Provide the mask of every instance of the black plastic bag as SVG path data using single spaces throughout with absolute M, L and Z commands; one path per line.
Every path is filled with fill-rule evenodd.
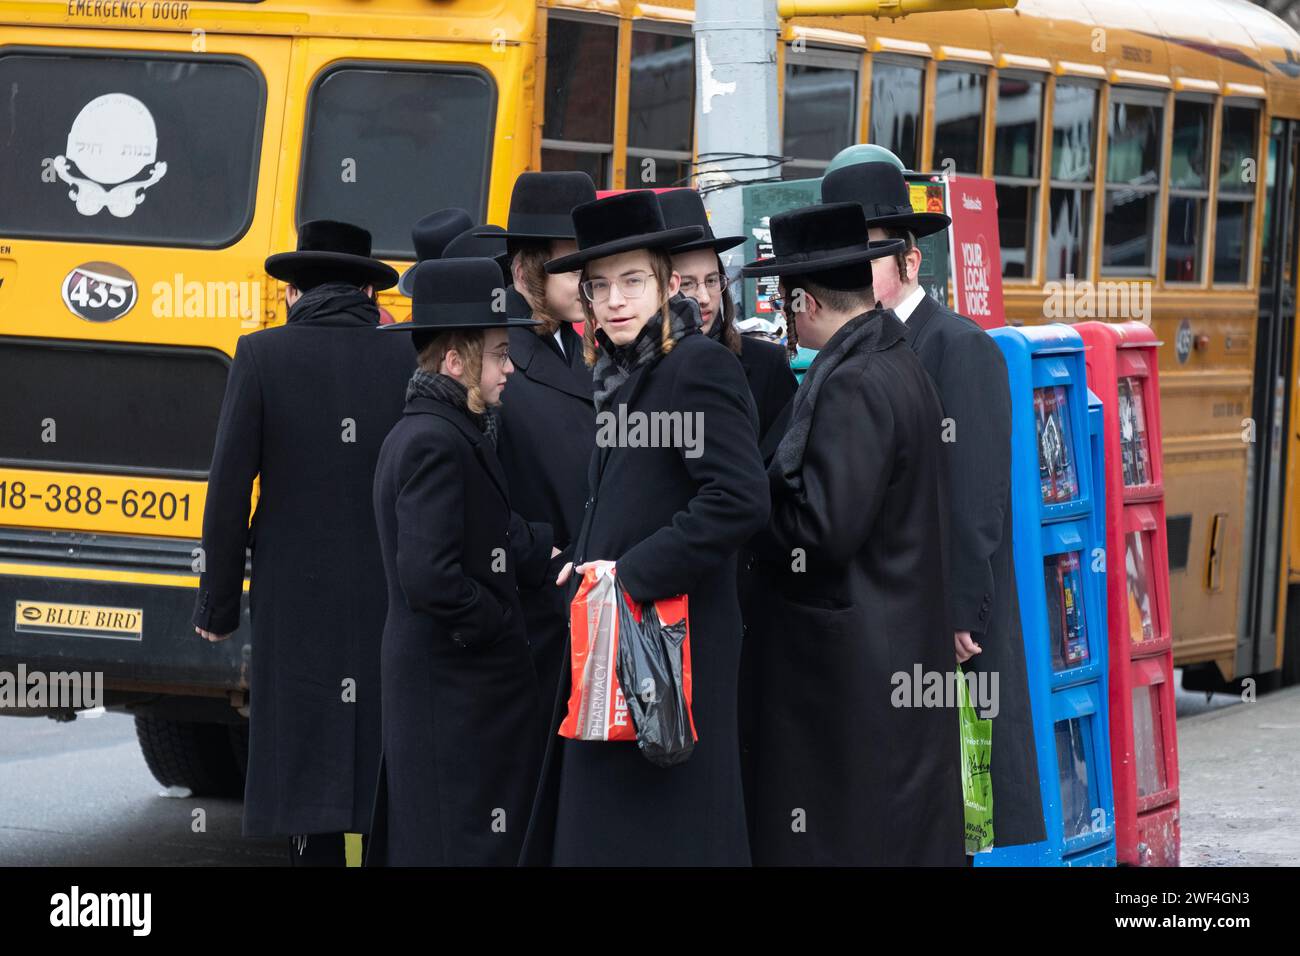
M 620 586 L 617 661 L 617 676 L 637 734 L 638 747 L 649 762 L 661 767 L 671 767 L 685 762 L 693 752 L 695 739 L 684 676 L 689 667 L 688 620 L 684 615 L 676 624 L 664 625 L 653 602 L 637 606 Z

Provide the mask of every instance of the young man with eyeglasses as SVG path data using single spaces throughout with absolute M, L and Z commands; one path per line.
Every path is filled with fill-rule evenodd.
M 670 250 L 674 269 L 680 276 L 679 292 L 696 301 L 700 309 L 703 333 L 729 348 L 739 358 L 759 414 L 760 447 L 770 453 L 780 438 L 780 428 L 773 434 L 773 426 L 793 396 L 797 385 L 786 350 L 779 345 L 741 334 L 736 325 L 734 300 L 728 290 L 729 283 L 720 254 L 743 243 L 744 236 L 714 237 L 700 194 L 692 189 L 678 189 L 658 194 L 658 200 L 668 227 L 700 226 L 704 233 L 701 238 L 674 247 Z
M 585 741 L 555 736 L 563 713 L 556 714 L 522 860 L 533 865 L 634 866 L 748 865 L 737 735 L 737 683 L 742 633 L 736 594 L 736 564 L 738 549 L 766 523 L 768 489 L 757 447 L 757 416 L 740 367 L 726 350 L 700 333 L 696 305 L 677 293 L 679 278 L 665 249 L 701 237 L 699 227 L 667 229 L 653 192 L 631 191 L 577 207 L 573 213 L 579 251 L 546 264 L 549 273 L 581 268 L 587 315 L 583 341 L 592 371 L 597 412 L 651 421 L 694 420 L 700 442 L 598 440 L 590 471 L 586 513 L 574 552 L 575 569 L 565 569 L 561 584 L 591 561 L 615 561 L 617 578 L 633 601 L 642 603 L 686 594 L 692 635 L 692 717 L 699 738 L 689 760 L 668 770 L 650 763 L 634 742 Z M 561 678 L 560 697 L 566 699 L 571 679 Z

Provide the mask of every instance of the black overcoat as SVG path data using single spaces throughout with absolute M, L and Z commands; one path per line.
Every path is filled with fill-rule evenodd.
M 367 865 L 515 865 L 522 842 L 541 757 L 545 725 L 516 590 L 518 578 L 536 586 L 547 569 L 552 540 L 547 526 L 530 527 L 512 515 L 504 473 L 491 445 L 463 410 L 433 398 L 414 396 L 382 447 L 374 484 L 374 506 L 388 589 L 388 613 L 383 632 L 383 751 Z
M 503 393 L 497 450 L 508 480 L 513 509 L 526 520 L 551 524 L 555 545 L 563 551 L 552 564 L 556 573 L 571 556 L 571 549 L 581 525 L 587 493 L 587 472 L 595 442 L 595 417 L 591 373 L 583 360 L 581 339 L 569 324 L 562 324 L 560 333 L 564 343 L 563 357 L 549 336 L 544 339 L 529 328 L 510 329 L 510 356 L 516 368 Z M 545 711 L 549 715 L 562 669 L 569 621 L 565 589 L 554 586 L 554 573 L 540 588 L 520 588 L 525 625 Z
M 787 349 L 779 344 L 765 341 L 749 336 L 742 336 L 739 358 L 755 402 L 759 420 L 760 447 L 797 389 L 798 382 L 790 365 Z
M 386 608 L 386 592 L 370 497 L 377 455 L 386 435 L 401 414 L 404 389 L 416 362 L 409 341 L 379 335 L 375 323 L 345 313 L 319 314 L 245 336 L 238 341 L 219 421 L 204 513 L 205 572 L 201 577 L 193 623 L 215 633 L 228 633 L 238 626 L 246 547 L 253 549 L 249 598 L 252 634 L 250 735 L 243 826 L 246 837 L 368 830 L 380 741 L 379 645 Z M 250 498 L 256 476 L 260 495 L 249 527 Z M 348 681 L 355 700 L 344 699 Z
M 736 585 L 736 552 L 765 523 L 769 506 L 766 481 L 757 452 L 757 415 L 740 365 L 724 346 L 691 331 L 666 355 L 633 372 L 612 399 L 611 409 L 625 404 L 629 412 L 682 412 L 702 415 L 701 455 L 690 458 L 682 447 L 597 447 L 591 462 L 591 497 L 575 556 L 579 561 L 616 560 L 618 576 L 635 600 L 648 601 L 687 593 L 692 646 L 693 712 L 699 742 L 687 762 L 667 770 L 650 764 L 632 743 L 582 742 L 554 736 L 566 709 L 571 675 L 563 673 L 542 779 L 522 859 L 530 865 L 747 865 L 749 861 L 739 765 L 736 700 L 741 631 Z
M 949 464 L 950 524 L 953 627 L 969 631 L 983 650 L 962 665 L 965 672 L 998 674 L 998 710 L 992 721 L 993 832 L 996 846 L 1038 842 L 1045 836 L 1024 651 L 1013 565 L 1011 526 L 1011 403 L 1005 359 L 994 341 L 973 321 L 952 311 L 927 295 L 906 322 L 906 338 L 936 385 L 947 416 L 952 419 L 952 440 L 945 443 Z
M 895 693 L 903 681 L 914 682 L 915 671 L 952 674 L 955 666 L 945 578 L 946 515 L 939 398 L 892 313 L 875 312 L 869 333 L 827 377 L 817 400 L 801 468 L 802 491 L 780 478 L 781 451 L 769 470 L 773 491 L 771 527 L 758 541 L 761 611 L 746 636 L 754 656 L 753 849 L 755 865 L 962 865 L 965 854 L 957 711 L 955 707 L 902 707 Z M 833 337 L 816 361 L 832 355 L 843 338 Z M 811 369 L 800 389 L 813 382 Z

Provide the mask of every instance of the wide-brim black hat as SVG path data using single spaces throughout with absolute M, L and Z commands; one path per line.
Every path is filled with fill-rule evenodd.
M 326 281 L 344 281 L 358 286 L 371 285 L 377 290 L 387 289 L 398 281 L 398 274 L 393 268 L 371 256 L 371 233 L 353 224 L 329 220 L 309 220 L 299 226 L 297 251 L 272 254 L 265 260 L 264 269 L 271 276 L 303 290 Z
M 469 227 L 445 244 L 437 258 L 491 258 L 496 261 L 507 284 L 510 280 L 510 259 L 501 227 L 491 225 L 483 227 Z M 403 272 L 397 286 L 399 293 L 411 298 L 411 281 L 418 261 Z
M 666 251 L 673 247 L 702 237 L 703 229 L 698 225 L 670 228 L 666 226 L 660 204 L 654 192 L 649 190 L 635 190 L 605 197 L 576 207 L 571 212 L 579 251 L 545 262 L 545 270 L 552 274 L 574 271 L 593 260 L 639 249 L 662 249 Z
M 905 243 L 899 239 L 872 242 L 868 238 L 867 227 L 859 205 L 851 202 L 809 206 L 776 215 L 769 220 L 774 256 L 745 263 L 741 275 L 748 277 L 793 275 L 819 272 L 865 263 L 903 251 Z
M 716 237 L 713 232 L 701 197 L 694 189 L 684 188 L 670 190 L 657 194 L 666 227 L 673 228 L 695 225 L 702 228 L 703 237 L 673 247 L 668 251 L 674 255 L 706 249 L 720 253 L 745 242 L 745 236 Z
M 826 174 L 821 185 L 822 203 L 854 202 L 861 206 L 869 228 L 906 229 L 918 239 L 945 230 L 951 223 L 951 218 L 945 214 L 932 212 L 915 212 L 911 204 L 908 185 L 901 171 L 889 162 L 867 162 L 840 167 Z
M 441 258 L 447 245 L 464 232 L 473 228 L 476 223 L 466 210 L 456 207 L 449 207 L 438 210 L 423 217 L 412 226 L 411 233 L 416 261 Z
M 503 282 L 500 267 L 490 258 L 441 258 L 417 263 L 412 276 L 412 317 L 409 321 L 379 326 L 382 331 L 419 331 L 440 332 L 456 330 L 476 330 L 539 325 L 538 321 L 527 317 L 526 305 L 519 307 L 522 297 L 509 295 L 511 291 Z
M 506 229 L 502 235 L 505 239 L 545 241 L 576 238 L 571 213 L 575 207 L 596 200 L 596 188 L 587 173 L 575 171 L 549 171 L 545 172 L 524 172 L 517 178 L 513 188 Z M 488 235 L 485 228 L 475 232 L 480 237 Z

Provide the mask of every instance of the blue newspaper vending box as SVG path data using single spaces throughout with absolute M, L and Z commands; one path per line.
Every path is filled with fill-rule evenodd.
M 1013 549 L 1046 834 L 1044 842 L 999 848 L 994 830 L 994 848 L 973 858 L 977 866 L 1106 866 L 1115 864 L 1113 803 L 1108 727 L 1106 565 L 1100 403 L 1088 390 L 1083 342 L 1069 325 L 992 329 L 991 333 L 1006 358 L 1012 398 L 1012 508 Z

